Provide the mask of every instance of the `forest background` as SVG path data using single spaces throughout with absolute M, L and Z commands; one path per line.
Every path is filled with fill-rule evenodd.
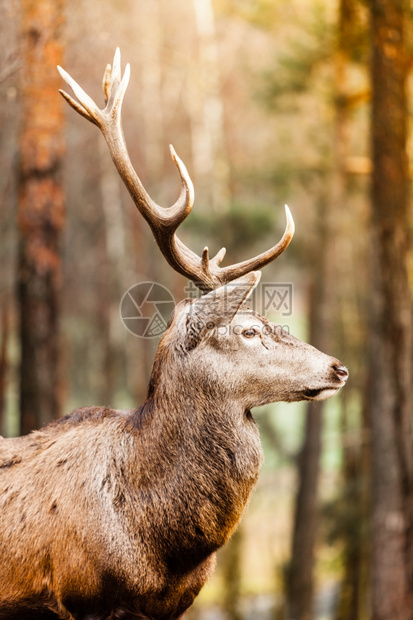
M 194 211 L 182 226 L 182 239 L 199 254 L 207 243 L 212 251 L 226 245 L 230 263 L 256 254 L 280 237 L 284 224 L 283 203 L 290 204 L 296 223 L 296 235 L 286 254 L 264 270 L 263 281 L 290 293 L 288 306 L 257 301 L 272 319 L 347 364 L 351 380 L 339 396 L 323 405 L 279 404 L 255 411 L 265 447 L 265 462 L 260 481 L 240 529 L 219 556 L 217 572 L 187 616 L 193 619 L 264 619 L 409 620 L 413 609 L 413 525 L 411 295 L 413 267 L 409 243 L 413 221 L 410 203 L 412 8 L 405 0 L 91 0 L 1 0 L 0 11 L 0 431 L 5 437 L 27 432 L 79 406 L 100 404 L 130 408 L 143 401 L 158 338 L 139 339 L 125 329 L 118 310 L 124 293 L 137 283 L 158 282 L 169 289 L 177 302 L 187 295 L 187 283 L 165 264 L 147 228 L 121 184 L 99 132 L 66 106 L 57 91 L 63 86 L 55 68 L 60 63 L 99 102 L 102 72 L 119 44 L 124 62 L 131 62 L 132 77 L 123 108 L 124 129 L 132 161 L 149 194 L 161 205 L 173 204 L 180 185 L 167 148 L 171 142 L 188 167 L 197 192 Z

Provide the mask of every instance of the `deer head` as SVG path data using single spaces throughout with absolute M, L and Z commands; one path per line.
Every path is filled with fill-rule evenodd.
M 215 394 L 216 403 L 232 401 L 239 403 L 244 410 L 278 401 L 323 400 L 337 393 L 347 380 L 348 372 L 340 361 L 321 352 L 291 335 L 281 327 L 247 308 L 244 303 L 260 279 L 260 272 L 252 272 L 207 294 L 195 301 L 184 300 L 176 308 L 168 328 L 159 346 L 154 368 L 157 384 L 159 384 L 161 373 L 157 371 L 161 364 L 169 369 L 166 385 L 175 384 L 185 376 L 185 386 L 195 386 L 194 395 L 203 390 Z M 176 377 L 171 377 L 172 372 L 176 372 Z
M 130 161 L 121 124 L 121 107 L 130 77 L 129 63 L 121 77 L 120 52 L 117 48 L 112 67 L 107 65 L 103 80 L 105 108 L 101 110 L 63 68 L 58 68 L 61 75 L 76 95 L 78 102 L 61 89 L 61 94 L 77 112 L 99 127 L 108 145 L 113 161 L 137 208 L 149 224 L 159 248 L 170 265 L 178 272 L 194 282 L 205 295 L 196 301 L 183 303 L 177 307 L 167 332 L 160 344 L 157 360 L 178 350 L 187 358 L 186 375 L 192 370 L 197 376 L 198 383 L 216 372 L 216 385 L 226 386 L 236 394 L 237 390 L 250 394 L 244 398 L 247 407 L 278 401 L 311 400 L 322 400 L 335 394 L 348 379 L 348 371 L 339 361 L 298 340 L 256 313 L 240 308 L 261 277 L 258 270 L 277 258 L 288 246 L 294 233 L 294 222 L 289 209 L 286 205 L 286 228 L 280 241 L 270 249 L 253 258 L 223 268 L 219 266 L 225 255 L 225 247 L 210 259 L 208 248 L 204 248 L 202 256 L 197 256 L 176 236 L 176 230 L 191 211 L 194 200 L 193 186 L 185 166 L 171 145 L 171 156 L 177 167 L 181 178 L 181 193 L 175 204 L 167 209 L 160 207 L 149 197 Z

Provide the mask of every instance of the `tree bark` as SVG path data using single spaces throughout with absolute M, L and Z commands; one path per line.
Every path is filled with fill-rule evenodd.
M 343 571 L 340 587 L 340 591 L 334 620 L 358 620 L 369 617 L 369 611 L 370 607 L 368 593 L 369 578 L 368 569 L 369 565 L 366 526 L 368 522 L 369 504 L 369 470 L 370 460 L 369 455 L 370 447 L 363 438 L 367 428 L 366 411 L 362 412 L 360 433 L 356 440 L 348 440 L 351 432 L 348 423 L 348 415 L 351 405 L 351 391 L 347 391 L 342 394 L 341 411 L 341 425 L 343 462 L 342 469 L 344 490 L 342 498 L 345 522 L 342 523 L 344 548 L 342 553 Z
M 296 499 L 291 559 L 287 580 L 287 620 L 311 620 L 313 616 L 315 548 L 319 521 L 319 498 L 318 493 L 321 451 L 321 442 L 324 402 L 308 403 L 305 430 L 305 436 L 298 462 L 298 473 L 299 485 Z M 312 270 L 313 283 L 310 295 L 310 342 L 322 351 L 328 351 L 331 332 L 331 300 L 330 293 L 331 271 L 333 264 L 331 246 L 331 223 L 323 198 L 319 210 L 319 222 L 317 228 L 320 232 L 319 245 Z
M 199 61 L 196 66 L 197 75 L 193 78 L 188 97 L 192 127 L 193 159 L 196 178 L 199 185 L 199 196 L 206 196 L 212 208 L 219 211 L 227 209 L 231 200 L 230 173 L 225 146 L 224 110 L 221 92 L 220 61 L 213 4 L 211 0 L 193 0 L 195 23 L 199 49 Z
M 349 236 L 342 233 L 336 237 L 335 251 L 340 260 L 335 263 L 335 271 L 340 282 L 337 305 L 338 349 L 342 358 L 354 371 L 350 383 L 340 395 L 339 401 L 341 425 L 342 451 L 342 488 L 340 501 L 344 505 L 339 512 L 342 521 L 339 525 L 343 544 L 342 559 L 343 568 L 335 620 L 358 620 L 366 616 L 368 574 L 366 570 L 367 560 L 367 538 L 365 529 L 368 501 L 369 460 L 365 457 L 368 449 L 365 442 L 366 430 L 366 420 L 365 403 L 360 402 L 358 414 L 360 423 L 357 439 L 353 432 L 353 440 L 349 441 L 351 430 L 349 420 L 357 412 L 354 397 L 364 389 L 365 381 L 363 369 L 367 364 L 363 357 L 365 341 L 360 342 L 360 335 L 365 329 L 362 314 L 354 312 L 354 282 L 349 265 L 354 263 Z M 335 94 L 335 168 L 333 179 L 335 190 L 335 220 L 337 230 L 348 231 L 352 229 L 356 210 L 350 206 L 348 187 L 348 162 L 351 115 L 354 107 L 354 87 L 349 79 L 349 68 L 354 52 L 355 39 L 357 35 L 359 0 L 340 0 L 337 39 Z M 360 274 L 356 286 L 365 289 L 364 275 Z
M 164 154 L 165 142 L 165 126 L 163 96 L 163 78 L 162 51 L 164 42 L 163 37 L 163 16 L 159 0 L 146 1 L 140 0 L 140 9 L 142 16 L 139 24 L 141 69 L 140 111 L 143 122 L 143 138 L 141 147 L 144 157 L 146 178 L 145 185 L 149 194 L 154 196 L 158 203 L 162 205 L 167 203 L 165 192 L 165 184 L 158 181 L 163 177 L 165 165 Z M 170 165 L 170 159 L 168 155 L 167 164 Z
M 8 360 L 7 351 L 9 339 L 9 306 L 6 300 L 0 310 L 0 338 L 1 336 L 0 345 L 0 434 L 4 432 L 5 424 L 5 412 L 6 390 L 8 367 Z
M 20 398 L 21 432 L 26 433 L 58 416 L 60 412 L 59 391 L 59 299 L 61 260 L 59 250 L 59 240 L 64 221 L 64 203 L 61 176 L 61 164 L 63 153 L 63 107 L 58 91 L 60 82 L 56 69 L 56 64 L 62 64 L 63 47 L 61 40 L 61 33 L 64 21 L 64 0 L 23 0 L 21 5 L 22 17 L 22 36 L 24 47 L 24 61 L 21 90 L 22 102 L 22 119 L 20 142 L 18 215 L 19 236 L 18 297 L 20 312 L 21 363 L 20 372 Z
M 374 620 L 407 620 L 413 616 L 412 575 L 412 505 L 411 364 L 411 304 L 407 274 L 408 226 L 408 164 L 406 148 L 407 130 L 407 106 L 406 93 L 407 57 L 404 40 L 404 23 L 408 8 L 406 0 L 370 0 L 372 44 L 372 151 L 373 167 L 371 197 L 372 201 L 372 276 L 370 352 L 372 431 L 372 608 Z
M 240 606 L 241 592 L 241 583 L 242 577 L 241 573 L 242 563 L 243 531 L 242 523 L 233 535 L 231 539 L 223 550 L 220 559 L 222 566 L 224 585 L 224 592 L 223 609 L 228 620 L 242 620 L 241 605 Z
M 318 527 L 319 514 L 318 495 L 319 465 L 321 449 L 322 403 L 317 403 L 308 407 L 306 421 L 305 440 L 299 458 L 299 486 L 296 499 L 291 561 L 289 568 L 287 586 L 288 590 L 287 615 L 287 620 L 310 620 L 313 616 L 313 606 L 314 584 L 313 576 L 314 562 L 314 552 Z

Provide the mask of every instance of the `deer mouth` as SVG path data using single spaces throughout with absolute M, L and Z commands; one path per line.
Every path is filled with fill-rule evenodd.
M 302 394 L 305 400 L 320 401 L 325 400 L 335 395 L 345 384 L 347 380 L 341 380 L 339 384 L 326 386 L 322 388 L 318 388 L 314 389 L 310 388 L 307 388 L 303 390 Z
M 329 386 L 321 388 L 314 389 L 310 388 L 304 389 L 302 393 L 304 400 L 319 401 L 325 400 L 335 395 L 340 389 L 344 384 L 344 382 L 337 386 Z
M 321 388 L 305 388 L 302 392 L 304 399 L 318 401 L 327 399 L 336 394 L 346 383 L 349 376 L 348 369 L 336 360 L 332 366 L 333 373 L 332 378 L 333 385 L 328 385 Z
M 306 399 L 313 400 L 313 399 L 317 400 L 320 395 L 324 390 L 325 388 L 316 389 L 312 389 L 308 388 L 303 391 L 303 394 Z

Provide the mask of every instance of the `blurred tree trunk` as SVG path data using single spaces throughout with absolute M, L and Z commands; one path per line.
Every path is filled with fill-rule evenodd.
M 408 66 L 404 37 L 405 21 L 409 7 L 407 0 L 370 0 L 372 42 L 373 46 L 371 70 L 372 86 L 372 154 L 373 164 L 372 187 L 372 281 L 371 302 L 370 364 L 372 427 L 372 537 L 372 604 L 374 620 L 407 620 L 413 617 L 412 566 L 412 442 L 411 424 L 412 406 L 411 384 L 412 380 L 411 349 L 411 304 L 407 271 L 408 231 L 409 227 L 408 206 L 409 179 L 406 147 L 407 133 L 407 115 L 406 82 Z
M 64 204 L 61 177 L 61 164 L 63 153 L 63 121 L 62 102 L 58 92 L 60 82 L 56 69 L 56 64 L 62 64 L 63 47 L 61 38 L 64 19 L 64 0 L 22 0 L 22 38 L 24 51 L 21 92 L 22 108 L 22 120 L 20 142 L 18 217 L 19 233 L 18 299 L 20 311 L 20 338 L 21 342 L 20 397 L 21 432 L 26 433 L 58 416 L 60 412 L 59 391 L 59 297 L 61 261 L 59 251 L 59 239 L 64 220 Z
M 343 520 L 338 526 L 342 533 L 341 538 L 344 544 L 343 555 L 343 572 L 336 615 L 336 620 L 358 620 L 365 616 L 367 595 L 366 554 L 366 533 L 365 522 L 368 509 L 367 479 L 369 463 L 366 457 L 367 446 L 364 440 L 366 426 L 365 411 L 359 411 L 360 421 L 359 434 L 350 441 L 351 432 L 349 418 L 352 399 L 364 389 L 364 375 L 361 362 L 365 341 L 356 337 L 364 332 L 365 326 L 360 324 L 360 317 L 351 306 L 354 301 L 354 285 L 364 286 L 360 277 L 356 283 L 349 281 L 349 264 L 353 262 L 348 249 L 348 236 L 343 232 L 336 239 L 336 254 L 341 257 L 335 266 L 340 285 L 338 312 L 340 322 L 339 349 L 345 363 L 358 372 L 340 395 L 340 411 L 343 461 L 342 467 L 343 489 L 340 501 L 345 504 L 339 512 Z M 335 170 L 333 181 L 335 188 L 335 214 L 336 228 L 345 231 L 351 231 L 355 215 L 354 209 L 349 208 L 348 199 L 346 162 L 349 151 L 349 132 L 354 94 L 348 80 L 348 69 L 354 50 L 360 0 L 340 0 L 338 16 L 335 93 L 335 125 L 336 129 Z
M 307 411 L 304 443 L 299 458 L 298 470 L 299 484 L 296 500 L 295 509 L 291 560 L 288 572 L 287 583 L 287 620 L 311 620 L 313 612 L 314 582 L 313 578 L 314 560 L 314 553 L 319 517 L 318 486 L 321 445 L 322 414 L 323 408 L 322 402 L 307 406 Z
M 15 220 L 16 189 L 16 134 L 19 121 L 18 75 L 21 64 L 19 49 L 19 20 L 20 4 L 18 0 L 3 0 L 0 4 L 0 171 L 0 263 L 1 267 L 0 272 L 0 434 L 11 432 L 9 414 L 14 410 L 15 392 L 14 386 L 15 368 L 13 349 L 9 344 L 15 340 L 15 304 L 14 300 L 15 280 L 16 228 Z
M 348 420 L 352 391 L 347 389 L 342 395 L 341 404 L 341 423 L 343 462 L 342 468 L 344 486 L 341 500 L 344 504 L 341 510 L 343 523 L 339 524 L 338 528 L 343 528 L 343 574 L 341 579 L 340 590 L 335 620 L 360 620 L 369 617 L 368 584 L 369 577 L 368 570 L 368 558 L 367 529 L 369 506 L 368 474 L 369 470 L 369 445 L 362 438 L 367 425 L 364 410 L 362 417 L 360 434 L 351 433 Z
M 193 0 L 196 30 L 199 49 L 199 61 L 196 65 L 197 74 L 191 81 L 188 98 L 192 129 L 193 157 L 196 183 L 201 198 L 216 210 L 226 209 L 230 203 L 231 195 L 229 169 L 225 146 L 224 119 L 224 109 L 221 91 L 220 63 L 214 11 L 212 0 Z
M 127 288 L 125 275 L 130 271 L 126 249 L 126 236 L 122 206 L 120 178 L 109 155 L 105 141 L 99 135 L 98 148 L 100 171 L 99 179 L 100 184 L 102 207 L 104 217 L 106 244 L 106 266 L 107 274 L 105 280 L 102 284 L 102 300 L 99 320 L 102 324 L 103 372 L 104 379 L 101 386 L 100 402 L 114 406 L 114 397 L 116 393 L 116 371 L 121 365 L 121 352 L 124 342 L 121 323 L 119 319 L 119 301 Z
M 166 202 L 165 191 L 165 183 L 160 181 L 164 176 L 165 125 L 162 86 L 163 75 L 162 54 L 163 39 L 162 35 L 163 17 L 159 0 L 153 0 L 149 3 L 145 0 L 140 0 L 142 17 L 139 24 L 141 72 L 140 110 L 143 122 L 144 134 L 141 147 L 143 152 L 145 165 L 145 186 L 150 195 L 154 196 L 160 206 Z M 170 158 L 168 158 L 168 167 L 170 164 Z
M 141 146 L 144 162 L 144 185 L 151 196 L 161 205 L 167 206 L 168 202 L 165 179 L 166 168 L 170 169 L 171 161 L 169 152 L 165 158 L 165 148 L 167 141 L 165 134 L 166 123 L 165 112 L 166 107 L 163 100 L 164 74 L 165 66 L 163 62 L 165 15 L 163 4 L 158 0 L 149 1 L 140 0 L 140 12 L 142 16 L 139 26 L 141 71 L 140 110 L 143 123 L 144 137 Z M 165 266 L 169 271 L 169 265 L 165 265 L 154 241 L 151 231 L 136 209 L 131 215 L 133 219 L 134 241 L 140 249 L 134 269 L 141 281 L 152 280 L 162 283 Z M 146 398 L 147 386 L 154 358 L 154 340 L 143 338 L 136 342 L 127 335 L 129 384 L 134 398 L 139 402 Z
M 4 432 L 5 420 L 5 406 L 6 386 L 8 367 L 8 361 L 7 352 L 9 337 L 9 305 L 5 299 L 1 307 L 0 314 L 0 392 L 0 434 Z
M 333 154 L 334 158 L 334 167 L 331 176 L 329 197 L 322 196 L 318 217 L 319 238 L 312 269 L 312 287 L 310 301 L 310 342 L 316 347 L 326 353 L 330 352 L 334 325 L 337 321 L 336 310 L 336 299 L 332 292 L 335 288 L 333 284 L 339 275 L 339 261 L 335 260 L 340 239 L 337 233 L 345 204 L 346 188 L 345 161 L 348 149 L 348 109 L 346 101 L 346 46 L 354 0 L 341 0 L 339 6 L 339 19 L 337 33 L 337 46 L 335 60 L 335 118 Z M 287 620 L 309 620 L 313 618 L 314 600 L 314 557 L 319 519 L 319 499 L 318 494 L 324 402 L 308 403 L 305 431 L 305 437 L 298 463 L 299 488 L 296 499 L 291 561 L 287 581 Z
M 242 616 L 240 603 L 241 593 L 241 576 L 242 558 L 243 536 L 243 528 L 241 524 L 235 532 L 229 542 L 221 552 L 220 558 L 220 562 L 222 566 L 222 570 L 224 585 L 224 589 L 223 608 L 228 620 L 242 620 Z
M 305 437 L 298 461 L 298 490 L 296 498 L 291 558 L 287 580 L 287 620 L 310 620 L 313 616 L 314 582 L 313 576 L 315 548 L 319 519 L 319 506 L 318 487 L 320 466 L 322 425 L 324 402 L 308 402 L 305 428 Z M 329 313 L 332 312 L 329 294 L 330 269 L 333 263 L 332 259 L 330 231 L 330 217 L 325 206 L 326 202 L 325 197 L 319 209 L 318 236 L 318 247 L 312 270 L 312 285 L 310 293 L 310 328 L 309 339 L 314 346 L 326 352 L 330 349 L 330 322 Z

